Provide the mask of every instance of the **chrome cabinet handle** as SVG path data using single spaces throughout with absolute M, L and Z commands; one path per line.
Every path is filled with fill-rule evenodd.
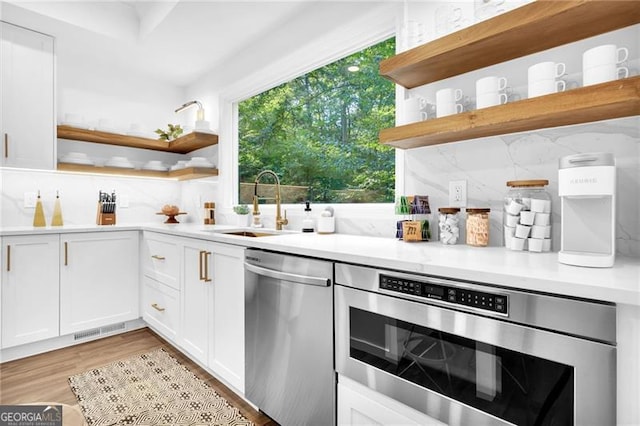
M 8 133 L 4 133 L 4 157 L 7 158 L 8 158 L 8 149 L 9 151 L 8 142 Z
M 154 303 L 150 305 L 155 309 L 160 312 L 163 312 L 167 309 L 165 308 L 161 308 L 157 303 Z
M 7 272 L 10 272 L 11 268 L 10 264 L 11 260 L 11 246 L 9 245 L 7 245 Z
M 64 265 L 67 266 L 68 264 L 68 242 L 64 242 Z
M 284 280 L 302 284 L 314 285 L 319 286 L 326 287 L 331 285 L 331 279 L 323 277 L 310 276 L 288 273 L 257 266 L 245 262 L 244 264 L 245 270 L 256 274 L 280 280 Z
M 157 260 L 165 260 L 165 257 L 164 256 L 156 255 L 152 255 L 151 257 Z

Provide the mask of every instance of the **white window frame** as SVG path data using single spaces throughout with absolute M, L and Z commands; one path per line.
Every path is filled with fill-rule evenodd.
M 374 8 L 346 28 L 341 28 L 333 31 L 311 45 L 289 54 L 261 71 L 239 81 L 220 94 L 219 100 L 220 110 L 220 121 L 219 166 L 221 173 L 219 177 L 220 199 L 223 206 L 229 209 L 238 202 L 239 179 L 238 172 L 239 143 L 238 126 L 238 103 L 300 76 L 350 55 L 389 38 L 396 34 L 398 10 L 399 4 L 381 3 L 380 7 Z M 337 203 L 331 205 L 341 217 L 360 217 L 364 214 L 371 216 L 386 216 L 393 213 L 394 203 Z M 402 193 L 404 188 L 404 156 L 402 150 L 396 150 L 395 163 L 396 193 Z M 404 93 L 402 88 L 396 86 L 396 105 L 400 96 Z M 274 206 L 270 205 L 261 205 L 261 210 L 270 213 Z M 282 207 L 293 210 L 297 205 L 289 204 Z M 317 209 L 323 208 L 324 204 L 315 204 Z

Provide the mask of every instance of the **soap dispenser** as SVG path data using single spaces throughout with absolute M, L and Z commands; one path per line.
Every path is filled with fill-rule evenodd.
M 309 233 L 314 232 L 314 221 L 311 215 L 310 201 L 306 201 L 305 203 L 306 205 L 305 210 L 305 214 L 304 218 L 302 222 L 302 232 L 305 233 Z

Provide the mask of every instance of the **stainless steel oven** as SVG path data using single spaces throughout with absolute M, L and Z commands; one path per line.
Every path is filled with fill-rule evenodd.
M 616 354 L 615 341 L 616 305 L 515 290 L 500 287 L 345 264 L 335 264 L 335 283 L 336 371 L 448 425 L 616 425 Z

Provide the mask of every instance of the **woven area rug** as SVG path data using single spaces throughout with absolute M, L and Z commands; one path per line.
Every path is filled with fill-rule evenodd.
M 69 382 L 89 425 L 249 425 L 253 424 L 208 385 L 192 373 L 162 349 L 120 361 L 70 377 Z

